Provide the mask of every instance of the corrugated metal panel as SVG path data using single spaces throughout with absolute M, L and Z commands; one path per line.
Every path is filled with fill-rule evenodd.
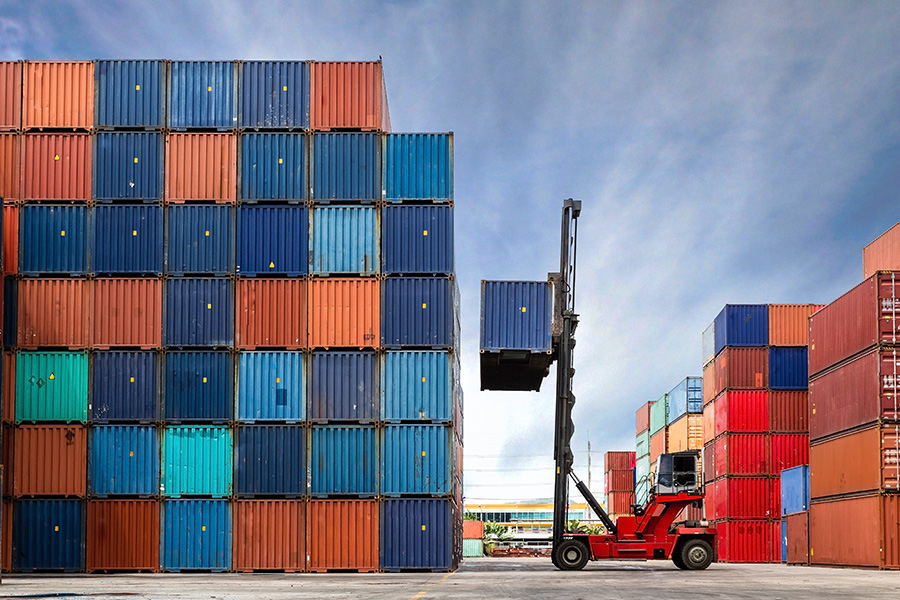
M 300 425 L 243 425 L 236 428 L 235 474 L 235 495 L 242 496 L 267 495 L 301 496 L 307 492 L 307 472 L 306 468 L 308 440 L 307 429 Z
M 234 399 L 234 358 L 231 353 L 224 351 L 192 351 L 190 352 L 168 352 L 165 356 L 165 394 L 163 415 L 166 420 L 212 420 L 223 421 L 232 419 Z
M 84 497 L 86 489 L 86 450 L 87 444 L 85 427 L 73 425 L 23 425 L 11 431 L 13 439 L 13 484 L 12 489 L 15 496 L 35 496 L 52 495 Z
M 8 349 L 15 348 L 17 344 L 18 300 L 17 287 L 18 281 L 11 278 L 4 278 L 4 286 L 3 323 L 3 341 L 4 347 Z
M 394 348 L 402 346 L 449 347 L 454 346 L 453 331 L 453 298 L 451 288 L 451 278 L 402 278 L 392 277 L 384 280 L 382 292 L 382 346 Z
M 236 344 L 239 349 L 251 349 L 259 347 L 273 347 L 291 349 L 301 349 L 307 346 L 307 282 L 303 280 L 285 279 L 243 279 L 237 281 L 237 312 L 236 317 L 237 337 Z
M 717 438 L 715 442 L 715 471 L 717 476 L 729 475 L 765 475 L 770 474 L 771 470 L 769 465 L 768 438 L 767 434 L 747 433 L 728 433 Z
M 801 347 L 769 347 L 769 387 L 773 389 L 808 389 L 808 361 L 807 346 Z
M 306 547 L 307 514 L 306 503 L 296 500 L 242 500 L 234 503 L 234 571 L 270 570 L 282 570 L 286 572 L 299 572 L 305 570 L 307 554 Z
M 309 281 L 308 326 L 310 347 L 351 347 L 356 348 L 377 347 L 380 328 L 379 294 L 380 288 L 378 279 L 350 279 L 328 278 Z
M 634 468 L 626 470 L 615 470 L 605 472 L 604 476 L 606 493 L 615 492 L 634 492 Z
M 780 524 L 776 522 L 761 520 L 736 520 L 716 523 L 717 534 L 716 539 L 716 552 L 717 560 L 721 562 L 738 563 L 762 563 L 777 562 L 778 546 L 778 531 Z
M 382 209 L 382 233 L 383 272 L 394 274 L 452 274 L 454 270 L 454 241 L 453 206 L 387 206 Z M 524 292 L 524 286 L 520 284 L 519 289 Z
M 452 400 L 450 374 L 450 353 L 443 351 L 389 351 L 384 354 L 382 373 L 383 402 L 382 407 L 382 420 L 389 421 L 417 420 L 436 421 L 449 421 L 452 417 Z
M 162 490 L 166 497 L 177 497 L 183 495 L 201 495 L 217 497 L 229 496 L 232 492 L 233 458 L 233 443 L 232 432 L 225 426 L 168 426 L 164 428 L 162 451 L 163 479 Z
M 453 568 L 451 558 L 451 545 L 453 538 L 454 520 L 459 518 L 456 510 L 449 501 L 433 499 L 404 499 L 400 500 L 386 500 L 383 505 L 381 540 L 381 567 L 388 571 L 425 568 L 440 570 L 449 570 Z
M 163 503 L 163 527 L 161 547 L 161 568 L 166 571 L 199 570 L 224 571 L 231 568 L 232 558 L 232 503 L 222 500 L 168 500 Z
M 87 353 L 69 352 L 19 352 L 16 356 L 15 380 L 16 384 L 16 422 L 31 421 L 47 421 L 86 422 L 88 406 L 88 357 Z
M 660 399 L 653 403 L 650 407 L 650 433 L 652 435 L 663 429 L 667 425 L 668 409 L 668 403 L 669 401 L 668 394 L 664 394 Z
M 91 136 L 84 134 L 29 134 L 24 136 L 24 144 L 21 194 L 24 200 L 65 200 L 86 201 L 91 198 L 92 157 L 92 143 Z
M 166 207 L 167 219 L 167 240 L 165 270 L 168 275 L 205 274 L 226 275 L 235 270 L 235 218 L 233 208 L 225 206 L 171 205 Z
M 152 426 L 128 425 L 93 426 L 90 433 L 90 451 L 88 455 L 88 464 L 91 495 L 104 498 L 109 495 L 128 495 L 151 496 L 159 493 L 159 442 L 156 428 Z
M 85 561 L 85 544 L 83 535 L 84 519 L 84 502 L 79 500 L 42 499 L 44 500 L 23 500 L 16 503 L 13 524 L 13 568 L 17 571 L 28 572 L 38 570 L 55 570 L 74 572 L 83 570 Z
M 379 504 L 373 500 L 310 500 L 308 510 L 308 567 L 310 571 L 318 572 L 336 569 L 347 570 L 374 571 L 378 569 L 379 557 Z
M 809 510 L 810 498 L 810 478 L 808 465 L 801 465 L 781 471 L 781 482 L 780 487 L 782 516 L 803 512 Z
M 409 494 L 422 495 L 450 495 L 450 458 L 449 451 L 450 429 L 442 425 L 389 425 L 384 428 L 381 456 L 382 476 L 381 493 L 388 496 Z
M 164 310 L 166 325 L 164 343 L 169 346 L 231 346 L 234 342 L 234 284 L 229 278 L 182 278 L 165 280 L 166 302 Z
M 715 428 L 715 403 L 710 403 L 704 407 L 704 410 L 702 415 L 703 429 L 703 443 L 705 444 L 716 437 Z
M 309 419 L 318 421 L 337 420 L 374 421 L 379 419 L 379 389 L 377 378 L 376 356 L 374 352 L 314 352 L 310 358 Z
M 715 363 L 716 375 L 716 394 L 727 389 L 766 389 L 769 383 L 768 379 L 769 371 L 768 358 L 769 354 L 767 348 L 742 348 L 728 347 L 716 357 Z
M 0 133 L 0 198 L 3 198 L 4 204 L 19 199 L 21 170 L 20 170 L 21 156 L 20 152 L 23 136 L 13 133 Z
M 631 515 L 631 507 L 634 503 L 634 492 L 612 492 L 607 495 L 607 505 L 609 510 L 609 514 L 620 515 Z
M 237 254 L 236 269 L 239 275 L 304 275 L 308 272 L 309 226 L 309 210 L 305 207 L 283 206 L 275 207 L 240 206 L 238 210 L 237 221 Z
M 900 270 L 900 228 L 898 223 L 863 248 L 863 264 L 864 278 L 867 279 L 879 271 L 893 271 Z
M 716 355 L 726 346 L 767 346 L 769 342 L 768 305 L 726 305 L 715 319 L 715 349 Z
M 370 62 L 311 62 L 309 66 L 310 70 L 310 120 L 312 129 L 331 129 L 350 128 L 366 130 L 379 130 L 389 132 L 391 127 L 381 60 Z
M 314 426 L 311 431 L 311 494 L 316 495 L 343 494 L 375 495 L 377 487 L 376 431 L 374 426 L 346 425 Z
M 520 349 L 538 352 L 547 352 L 551 351 L 552 286 L 547 282 L 495 281 L 481 281 L 481 349 L 485 351 L 498 351 L 508 349 Z
M 21 126 L 22 78 L 22 63 L 17 61 L 1 61 L 0 66 L 0 99 L 0 129 L 9 130 L 18 130 Z
M 648 429 L 636 435 L 636 451 L 635 453 L 638 460 L 642 457 L 649 456 L 650 452 L 649 446 L 650 440 L 650 434 Z
M 715 362 L 711 362 L 703 367 L 703 400 L 704 406 L 714 400 L 718 392 L 718 383 L 716 378 L 717 372 Z
M 465 520 L 462 524 L 463 528 L 463 539 L 474 539 L 481 540 L 484 536 L 484 521 Z
M 35 279 L 18 281 L 18 343 L 20 348 L 35 348 L 52 346 L 74 348 L 81 348 L 89 346 L 90 318 L 88 281 L 83 279 Z
M 87 502 L 87 555 L 86 566 L 88 571 L 133 570 L 158 571 L 160 563 L 160 506 L 156 500 L 101 500 Z
M 190 200 L 203 200 L 221 203 L 234 203 L 236 194 L 236 138 L 234 134 L 218 133 L 173 133 L 166 136 L 166 176 L 165 201 L 178 203 Z
M 171 129 L 202 128 L 233 129 L 237 127 L 237 66 L 235 62 L 219 61 L 173 61 L 169 68 L 168 125 Z
M 453 133 L 403 133 L 401 134 L 389 134 L 384 136 L 384 199 L 389 201 L 410 200 L 453 200 Z
M 307 198 L 308 180 L 307 182 L 308 144 L 307 136 L 301 133 L 250 133 L 241 135 L 240 188 L 240 199 L 245 200 L 275 200 L 300 201 Z
M 775 432 L 808 432 L 808 414 L 810 409 L 809 400 L 809 394 L 806 390 L 792 391 L 779 391 L 771 390 L 769 394 L 769 430 Z
M 871 495 L 867 496 L 812 503 L 809 512 L 809 564 L 821 565 L 897 569 L 900 565 L 900 537 L 898 533 L 898 520 L 900 509 L 900 495 Z
M 2 423 L 15 423 L 16 370 L 15 368 L 16 358 L 16 354 L 13 352 L 3 352 L 2 359 L 2 396 Z M 7 470 L 10 465 L 6 463 Z M 4 462 L 1 458 L 0 462 Z
M 92 282 L 93 331 L 92 344 L 94 348 L 125 347 L 157 348 L 161 347 L 162 314 L 162 281 L 158 279 L 118 278 L 114 279 L 97 279 Z
M 94 122 L 94 64 L 90 61 L 26 61 L 24 65 L 23 80 L 22 122 L 23 128 L 73 128 L 88 129 L 92 127 Z
M 12 571 L 12 541 L 13 519 L 13 503 L 8 501 L 2 503 L 2 532 L 5 532 L 0 540 L 0 546 L 2 554 L 2 561 L 1 563 L 3 571 L 8 573 Z
M 687 377 L 668 393 L 669 402 L 668 409 L 667 422 L 672 423 L 685 414 L 690 412 L 695 414 L 702 412 L 702 378 L 696 377 Z
M 154 352 L 111 351 L 93 353 L 92 378 L 91 419 L 98 422 L 122 420 L 133 420 L 147 422 L 158 420 L 160 414 L 159 395 L 159 366 L 158 355 Z
M 652 462 L 656 462 L 659 456 L 667 452 L 668 444 L 668 433 L 667 428 L 664 428 L 650 436 L 650 454 Z
M 21 208 L 20 269 L 22 273 L 31 275 L 49 273 L 84 274 L 88 269 L 88 208 L 81 206 L 52 206 L 29 205 Z
M 810 444 L 808 434 L 804 433 L 795 433 L 793 434 L 773 434 L 770 439 L 770 469 L 772 474 L 777 474 L 786 469 L 809 463 Z M 898 470 L 898 464 L 895 459 L 892 488 L 899 489 L 897 484 L 900 479 Z M 900 452 L 894 452 L 895 457 Z
M 603 467 L 605 472 L 616 470 L 626 470 L 633 469 L 635 464 L 636 458 L 635 452 L 627 451 L 609 451 L 604 454 L 604 462 Z
M 341 200 L 363 200 L 376 201 L 381 199 L 381 174 L 380 141 L 377 134 L 355 133 L 329 133 L 313 135 L 312 164 L 312 187 L 309 196 L 318 201 Z
M 240 64 L 241 83 L 240 88 L 240 126 L 254 129 L 269 128 L 300 129 L 309 127 L 309 88 L 310 84 L 309 63 L 300 61 L 246 61 Z
M 702 363 L 704 367 L 714 359 L 715 355 L 715 320 L 702 332 Z
M 320 275 L 336 273 L 354 273 L 364 275 L 378 273 L 380 264 L 378 212 L 375 208 L 338 206 L 334 207 L 317 207 L 313 209 L 312 225 L 310 229 L 310 250 L 312 254 L 312 263 L 311 272 Z
M 813 444 L 809 449 L 810 489 L 812 499 L 874 491 L 897 491 L 900 480 L 900 426 L 894 425 L 877 426 Z
M 653 402 L 646 402 L 636 412 L 636 433 L 639 434 L 645 430 L 649 430 L 650 424 L 650 408 Z
M 766 432 L 769 428 L 769 392 L 764 390 L 758 391 L 726 391 L 715 400 L 715 432 L 717 436 L 727 432 Z
M 715 519 L 770 519 L 780 516 L 771 505 L 773 479 L 767 477 L 754 476 L 756 477 L 725 477 L 715 482 Z
M 703 469 L 702 468 L 704 483 L 708 484 L 716 479 L 719 474 L 717 471 L 717 466 L 715 456 L 717 443 L 710 442 L 705 445 L 702 453 Z M 715 487 L 707 485 L 706 489 L 707 493 Z M 704 504 L 708 503 L 713 504 L 707 499 Z
M 667 452 L 679 452 L 691 450 L 701 450 L 703 443 L 703 419 L 702 415 L 687 414 L 681 417 L 669 426 L 668 433 Z
M 483 541 L 482 539 L 463 539 L 463 558 L 478 558 L 484 556 Z
M 806 346 L 808 342 L 809 323 L 808 319 L 815 309 L 815 305 L 809 304 L 771 304 L 769 308 L 769 344 L 773 346 Z
M 14 205 L 2 205 L 2 261 L 2 275 L 8 275 L 18 273 L 19 251 L 19 207 Z
M 642 505 L 646 503 L 649 497 L 650 487 L 649 472 L 650 474 L 650 456 L 649 455 L 637 458 L 635 469 L 635 503 Z M 709 488 L 706 488 L 708 494 Z M 709 501 L 705 500 L 704 504 Z
M 162 198 L 163 188 L 163 135 L 158 133 L 115 132 L 117 133 L 99 133 L 95 136 L 93 186 L 93 196 L 95 200 L 104 201 L 126 200 L 131 201 L 156 201 Z
M 238 419 L 242 421 L 275 420 L 292 422 L 303 421 L 306 417 L 306 384 L 303 354 L 299 352 L 239 352 L 238 401 Z
M 165 64 L 162 60 L 101 60 L 95 62 L 96 92 L 96 127 L 128 127 L 161 128 L 165 126 L 166 107 L 165 103 L 166 91 Z

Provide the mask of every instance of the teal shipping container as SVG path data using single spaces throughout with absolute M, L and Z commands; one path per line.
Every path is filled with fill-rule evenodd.
M 382 419 L 388 422 L 417 421 L 446 422 L 452 420 L 451 369 L 451 353 L 447 351 L 389 351 L 384 354 L 381 379 L 382 389 Z
M 16 356 L 15 383 L 16 392 L 15 411 L 16 422 L 86 422 L 88 414 L 88 354 L 84 352 L 19 352 Z
M 134 425 L 113 425 L 94 427 L 90 431 L 90 451 L 88 457 L 89 487 L 93 497 L 106 497 L 112 495 L 134 495 L 144 497 L 156 496 L 159 492 L 159 454 L 158 431 L 154 426 Z
M 231 568 L 232 560 L 232 503 L 222 500 L 170 500 L 163 503 L 162 533 L 160 553 L 162 570 L 176 572 L 184 570 L 195 570 L 224 571 Z
M 451 201 L 453 197 L 453 133 L 392 133 L 384 135 L 383 168 L 384 199 L 393 202 L 413 200 Z
M 483 539 L 463 539 L 463 558 L 473 558 L 482 557 L 484 554 L 483 543 Z
M 668 425 L 668 409 L 669 399 L 668 394 L 664 394 L 658 401 L 651 405 L 650 412 L 650 435 L 653 435 Z
M 635 504 L 644 505 L 647 501 L 649 497 L 650 487 L 650 483 L 649 476 L 651 464 L 649 454 L 637 458 L 635 465 Z
M 650 452 L 650 430 L 646 430 L 636 435 L 636 457 L 639 458 L 645 456 L 649 456 Z
M 381 453 L 382 494 L 388 496 L 415 495 L 427 495 L 434 496 L 449 495 L 451 491 L 450 428 L 443 425 L 387 425 L 384 429 Z
M 352 274 L 369 275 L 379 272 L 380 254 L 379 249 L 380 229 L 378 211 L 370 207 L 334 206 L 336 207 L 317 207 L 313 210 L 310 228 L 310 253 L 312 257 L 311 272 L 316 275 L 339 274 Z
M 162 492 L 164 496 L 177 497 L 184 495 L 200 495 L 218 497 L 231 496 L 233 485 L 233 434 L 226 426 L 174 426 L 164 428 L 162 457 L 163 471 L 163 481 Z
M 311 456 L 310 460 L 311 492 L 313 496 L 344 495 L 374 496 L 377 492 L 377 457 L 376 430 L 374 426 L 352 425 L 314 426 L 311 431 Z
M 238 420 L 243 422 L 272 421 L 298 422 L 306 418 L 306 396 L 307 390 L 305 361 L 303 353 L 287 351 L 255 352 L 240 352 L 238 360 Z

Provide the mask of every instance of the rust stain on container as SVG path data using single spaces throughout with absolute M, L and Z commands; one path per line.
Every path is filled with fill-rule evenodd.
M 84 497 L 86 489 L 86 428 L 82 426 L 58 425 L 30 425 L 17 427 L 13 431 L 13 493 L 16 497 L 27 496 L 57 496 Z
M 2 419 L 4 423 L 15 423 L 15 370 L 16 358 L 14 352 L 4 352 L 2 357 L 3 363 L 3 370 L 2 374 L 3 380 L 2 390 L 3 398 L 3 404 Z M 4 461 L 4 464 L 8 470 L 10 464 Z M 4 490 L 8 489 L 4 487 Z
M 371 348 L 379 345 L 380 331 L 380 287 L 377 279 L 353 279 L 329 278 L 312 280 L 309 284 L 309 302 L 308 307 L 309 341 L 310 347 L 334 347 Z
M 90 319 L 88 279 L 23 279 L 18 282 L 18 312 L 17 333 L 18 345 L 23 348 L 60 347 L 69 348 L 86 348 L 89 344 Z
M 10 203 L 19 199 L 19 194 L 21 174 L 20 170 L 21 152 L 21 141 L 23 136 L 13 133 L 0 133 L 0 195 L 5 203 Z
M 349 129 L 389 132 L 391 127 L 381 61 L 375 62 L 310 62 L 310 113 L 311 127 L 318 130 Z
M 306 503 L 296 500 L 240 500 L 234 506 L 233 564 L 236 571 L 270 570 L 283 570 L 287 572 L 297 572 L 304 571 L 306 566 Z
M 23 79 L 24 83 L 23 95 L 22 124 L 24 129 L 37 128 L 56 128 L 89 129 L 94 125 L 94 66 L 92 61 L 26 61 L 24 65 Z
M 154 500 L 90 500 L 87 505 L 86 565 L 88 572 L 124 570 L 157 572 L 159 568 L 160 540 L 159 503 Z
M 897 223 L 876 239 L 863 248 L 863 262 L 864 280 L 880 271 L 887 271 L 900 270 L 900 223 Z
M 161 344 L 162 318 L 162 281 L 158 279 L 122 278 L 97 279 L 92 282 L 93 330 L 92 345 L 97 348 L 106 348 L 120 346 L 148 348 L 159 348 Z
M 768 387 L 768 349 L 752 347 L 747 348 L 735 347 L 727 347 L 715 358 L 716 380 L 716 394 L 728 389 L 764 389 Z
M 667 452 L 678 452 L 688 450 L 701 450 L 704 442 L 704 428 L 703 415 L 687 414 L 668 426 L 668 433 Z
M 308 570 L 316 572 L 345 569 L 363 571 L 377 571 L 379 562 L 379 514 L 378 503 L 373 500 L 314 500 L 309 502 L 308 511 Z
M 3 205 L 3 240 L 2 244 L 3 258 L 3 274 L 7 275 L 18 273 L 19 226 L 19 207 L 12 205 Z
M 815 309 L 815 304 L 771 304 L 768 309 L 769 313 L 768 319 L 769 325 L 769 344 L 773 346 L 806 346 L 808 342 L 808 319 Z
M 274 347 L 292 349 L 300 349 L 306 347 L 307 333 L 307 281 L 295 279 L 243 279 L 237 281 L 236 340 L 237 347 L 243 349 L 253 349 L 259 347 Z
M 900 482 L 900 425 L 877 425 L 874 427 L 811 445 L 809 458 L 810 472 L 810 494 L 812 498 L 819 498 L 872 491 L 898 491 Z
M 809 562 L 813 565 L 825 565 L 895 569 L 900 567 L 900 495 L 875 495 L 866 496 L 811 503 L 809 514 Z
M 220 203 L 234 203 L 236 196 L 236 136 L 228 133 L 169 133 L 166 140 L 165 194 L 167 202 L 180 203 L 190 200 L 204 200 Z
M 0 61 L 0 129 L 16 130 L 20 128 L 21 122 L 22 62 L 14 61 Z
M 87 134 L 28 134 L 24 136 L 24 144 L 21 195 L 23 200 L 88 201 L 91 197 L 92 147 L 91 136 Z

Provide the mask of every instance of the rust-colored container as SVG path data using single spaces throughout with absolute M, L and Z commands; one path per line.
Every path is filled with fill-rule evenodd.
M 668 438 L 668 428 L 664 428 L 650 437 L 650 458 L 651 462 L 655 462 L 660 455 L 667 452 Z
M 3 363 L 2 384 L 3 402 L 2 421 L 5 423 L 15 423 L 15 370 L 16 358 L 14 352 L 4 352 L 2 357 Z M 4 465 L 9 469 L 10 464 L 4 461 Z
M 796 565 L 805 565 L 809 563 L 809 512 L 806 511 L 785 516 L 786 526 L 786 542 L 787 550 L 786 563 Z
M 378 280 L 370 278 L 329 278 L 310 280 L 309 286 L 308 322 L 309 326 L 309 346 L 313 348 L 345 347 L 350 348 L 370 348 L 379 346 L 380 330 L 380 286 Z
M 767 393 L 769 397 L 769 430 L 773 432 L 807 432 L 808 428 L 809 398 L 809 392 L 805 390 L 782 391 L 771 390 Z
M 2 481 L 2 491 L 4 495 L 10 495 L 13 489 L 15 466 L 13 461 L 14 451 L 14 440 L 15 430 L 12 426 L 3 425 L 2 438 L 2 446 L 0 446 L 2 453 L 3 474 Z
M 2 242 L 3 260 L 3 275 L 8 275 L 18 273 L 19 229 L 19 207 L 14 205 L 3 205 L 3 238 Z
M 308 570 L 315 572 L 322 572 L 330 570 L 352 570 L 374 572 L 379 568 L 379 512 L 378 503 L 373 500 L 312 500 L 308 506 Z
M 874 495 L 811 503 L 809 514 L 809 562 L 813 565 L 824 565 L 894 569 L 900 569 L 900 495 Z
M 650 407 L 653 403 L 652 401 L 644 404 L 636 411 L 636 434 L 640 434 L 645 431 L 649 430 L 650 426 Z
M 295 349 L 305 348 L 307 343 L 307 281 L 295 279 L 243 279 L 237 281 L 236 346 L 241 349 L 272 347 Z
M 24 129 L 44 128 L 90 129 L 94 123 L 94 66 L 92 61 L 25 61 L 23 75 L 22 125 Z
M 769 392 L 765 390 L 728 390 L 718 396 L 715 402 L 715 436 L 730 432 L 767 432 L 769 424 L 768 406 L 769 400 L 768 396 Z
M 483 539 L 484 535 L 484 522 L 471 520 L 463 520 L 463 539 Z
M 236 138 L 234 134 L 224 133 L 169 133 L 166 140 L 165 195 L 166 202 L 175 203 L 182 203 L 186 201 L 203 200 L 219 203 L 234 203 L 236 196 Z
M 632 506 L 634 503 L 634 491 L 615 491 L 607 494 L 607 513 L 618 515 L 632 514 Z
M 704 406 L 702 417 L 703 437 L 703 443 L 704 445 L 716 438 L 715 429 L 715 403 L 710 403 Z
M 633 451 L 609 451 L 604 454 L 604 472 L 608 472 L 616 470 L 629 470 L 634 469 L 636 462 L 636 453 Z
M 16 497 L 53 495 L 57 496 L 84 497 L 86 489 L 86 469 L 87 463 L 86 446 L 86 430 L 84 426 L 64 425 L 30 425 L 17 427 L 13 431 L 13 493 Z
M 819 498 L 873 491 L 886 491 L 897 492 L 900 487 L 900 432 L 900 425 L 877 425 L 871 428 L 813 444 L 810 448 L 809 460 L 810 470 L 810 494 L 812 498 Z
M 16 130 L 20 128 L 21 122 L 22 78 L 22 63 L 15 61 L 0 61 L 0 130 Z
M 19 347 L 24 348 L 60 347 L 76 349 L 89 347 L 90 318 L 89 301 L 89 281 L 85 279 L 67 278 L 69 279 L 24 279 L 17 282 L 18 292 L 18 307 L 17 338 Z
M 607 494 L 613 492 L 634 492 L 634 469 L 627 470 L 618 470 L 608 471 L 604 474 L 605 490 Z
M 306 531 L 307 527 L 306 504 L 298 500 L 241 500 L 234 503 L 233 567 L 235 571 L 278 570 L 289 572 L 305 571 L 306 566 Z
M 158 572 L 160 562 L 160 504 L 154 500 L 116 500 L 90 500 L 87 505 L 86 568 L 88 572 L 101 571 L 116 571 L 121 570 Z
M 158 279 L 126 278 L 105 278 L 92 281 L 93 332 L 92 341 L 93 347 L 102 349 L 114 347 L 138 347 L 146 349 L 161 347 L 162 317 L 162 281 Z
M 310 62 L 310 119 L 312 129 L 319 130 L 346 129 L 389 132 L 391 128 L 386 92 L 381 61 L 375 62 Z
M 25 135 L 23 139 L 21 198 L 27 201 L 51 200 L 56 201 L 88 201 L 91 197 L 92 147 L 91 136 L 87 134 L 34 133 Z
M 727 389 L 764 389 L 768 387 L 768 349 L 752 347 L 727 347 L 715 358 L 716 378 L 716 395 Z
M 687 414 L 668 426 L 668 433 L 667 452 L 679 452 L 689 450 L 698 450 L 702 448 L 704 440 L 703 415 Z
M 890 271 L 895 270 L 900 271 L 900 223 L 897 223 L 880 236 L 863 248 L 863 264 L 864 278 L 867 279 L 879 271 Z
M 0 196 L 4 203 L 11 203 L 19 199 L 21 173 L 20 169 L 21 151 L 21 141 L 23 136 L 13 133 L 0 133 Z
M 768 318 L 769 328 L 769 345 L 774 346 L 806 346 L 808 342 L 808 318 L 816 309 L 818 305 L 808 304 L 771 304 L 768 308 L 769 314 Z
M 714 359 L 704 367 L 702 372 L 703 386 L 703 402 L 704 406 L 713 401 L 717 395 L 718 386 L 716 378 L 716 374 L 717 372 Z

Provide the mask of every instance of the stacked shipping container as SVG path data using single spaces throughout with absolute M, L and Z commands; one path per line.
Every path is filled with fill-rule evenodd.
M 650 413 L 653 402 L 646 402 L 636 412 L 636 450 L 634 483 L 635 487 L 635 504 L 644 505 L 648 501 L 652 482 L 650 474 L 651 466 L 650 431 Z
M 620 516 L 633 514 L 632 506 L 635 502 L 635 452 L 625 451 L 609 451 L 604 454 L 604 482 L 606 501 L 606 510 L 614 522 Z
M 809 506 L 810 502 L 809 487 L 809 465 L 802 465 L 782 471 L 780 484 L 781 504 L 781 561 L 790 564 L 808 564 L 809 558 Z

